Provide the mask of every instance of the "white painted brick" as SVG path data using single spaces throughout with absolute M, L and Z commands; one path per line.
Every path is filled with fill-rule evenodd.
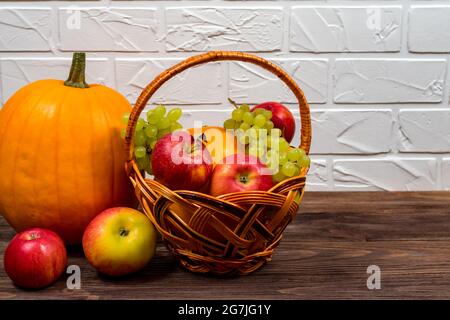
M 422 191 L 436 190 L 437 163 L 435 159 L 431 158 L 423 159 L 407 159 L 393 158 L 391 159 L 381 159 L 335 160 L 333 169 L 333 173 L 335 185 L 335 190 L 342 191 Z
M 70 51 L 88 51 L 87 79 L 89 83 L 100 83 L 115 87 L 134 103 L 144 87 L 161 72 L 188 56 L 211 50 L 231 50 L 254 52 L 278 64 L 291 75 L 303 90 L 311 106 L 312 126 L 312 165 L 308 174 L 307 191 L 346 190 L 450 190 L 450 141 L 449 76 L 447 72 L 450 48 L 450 0 L 400 0 L 258 1 L 235 0 L 152 1 L 95 0 L 91 1 L 0 1 L 0 102 L 5 102 L 16 90 L 32 81 L 48 78 L 66 79 L 70 66 Z M 295 98 L 277 77 L 252 64 L 233 62 L 216 62 L 190 69 L 164 85 L 152 98 L 151 103 L 164 103 L 170 108 L 177 105 L 183 108 L 182 124 L 190 128 L 198 121 L 211 125 L 221 125 L 230 115 L 233 106 L 225 101 L 227 97 L 252 104 L 273 100 L 285 104 L 294 114 L 297 128 L 292 145 L 299 145 L 300 120 Z M 76 15 L 66 9 L 80 7 L 80 29 L 69 29 Z
M 291 142 L 291 145 L 296 146 L 298 146 L 300 143 L 300 138 L 301 124 L 298 106 L 298 104 L 285 104 L 285 105 L 293 114 L 296 126 L 296 130 L 295 131 L 294 136 Z
M 213 104 L 223 102 L 223 77 L 220 63 L 210 63 L 204 65 L 191 68 L 173 78 L 163 85 L 150 100 L 151 103 L 176 104 Z M 145 86 L 151 82 L 155 77 L 168 68 L 181 61 L 181 59 L 143 59 L 135 58 L 125 59 L 121 58 L 116 60 L 116 76 L 119 91 L 123 94 L 133 103 L 135 102 Z
M 158 51 L 157 26 L 156 10 L 153 8 L 114 8 L 103 7 L 89 8 L 81 7 L 79 11 L 80 19 L 80 28 L 74 28 L 71 24 L 71 17 L 78 14 L 69 8 L 60 8 L 59 13 L 60 25 L 59 23 L 60 46 L 61 50 L 109 51 Z
M 321 7 L 302 6 L 292 8 L 290 27 L 290 50 L 305 52 L 340 52 L 344 51 L 359 52 L 399 51 L 401 47 L 401 20 L 402 12 L 400 6 L 340 7 L 333 6 Z
M 442 161 L 442 167 L 441 169 L 443 190 L 450 190 L 450 158 L 444 158 Z
M 409 50 L 415 52 L 450 52 L 450 6 L 412 6 L 409 16 L 408 43 Z
M 399 150 L 402 152 L 450 152 L 450 110 L 401 110 L 399 113 Z
M 259 51 L 275 51 L 281 49 L 283 37 L 283 12 L 281 8 L 275 7 L 237 7 L 190 7 L 170 8 L 166 10 L 166 47 L 168 51 L 197 51 L 220 50 Z
M 49 51 L 51 48 L 51 8 L 35 8 L 7 7 L 5 8 L 0 8 L 0 51 Z
M 0 59 L 0 63 L 2 88 L 2 96 L 5 101 L 16 91 L 27 84 L 31 82 L 43 79 L 55 79 L 66 80 L 70 70 L 71 58 L 42 58 L 38 59 L 32 58 Z M 88 59 L 87 64 L 86 79 L 88 83 L 98 83 L 111 86 L 112 84 L 108 76 L 108 59 L 98 58 Z
M 391 112 L 386 110 L 326 110 L 322 111 L 312 111 L 313 136 L 311 153 L 322 154 L 364 154 L 385 153 L 391 151 L 392 131 L 394 121 Z
M 442 102 L 444 82 L 447 67 L 445 59 L 428 59 L 424 60 L 414 59 L 337 59 L 334 74 L 334 101 L 337 103 L 395 103 L 418 102 Z
M 257 103 L 268 101 L 277 101 L 283 103 L 297 103 L 296 98 L 288 87 L 275 75 L 258 66 L 252 64 L 236 62 L 230 64 L 230 77 L 229 94 L 231 98 L 238 102 Z M 304 92 L 307 98 L 309 103 L 325 103 L 327 99 L 328 67 L 328 59 L 272 59 L 271 61 L 277 64 L 290 74 Z
M 320 159 L 314 159 L 314 157 L 311 161 L 311 165 L 307 175 L 306 186 L 306 191 L 329 191 L 328 185 L 327 180 L 328 182 L 327 164 L 326 160 Z

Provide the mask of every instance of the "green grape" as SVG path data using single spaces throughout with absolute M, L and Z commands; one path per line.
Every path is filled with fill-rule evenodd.
M 143 119 L 139 118 L 136 124 L 136 129 L 137 131 L 141 131 L 144 127 L 146 123 L 145 122 Z
M 149 145 L 151 149 L 154 149 L 155 145 L 156 145 L 157 141 L 155 138 L 154 140 L 150 140 L 150 141 Z
M 234 129 L 236 124 L 235 120 L 231 119 L 227 119 L 223 124 L 223 127 L 226 129 Z
M 263 127 L 256 125 L 254 125 L 250 128 L 254 129 L 255 133 L 256 138 L 257 137 L 259 136 L 259 132 L 262 128 Z
M 150 156 L 148 159 L 148 164 L 146 166 L 145 170 L 148 174 L 153 175 L 152 166 Z
M 293 161 L 291 162 L 297 161 L 306 153 L 301 149 L 299 148 L 291 148 L 288 153 L 288 157 L 289 161 Z
M 278 163 L 274 162 L 273 163 L 270 159 L 266 159 L 265 165 L 266 165 L 268 169 L 269 168 L 272 174 L 274 174 L 279 171 Z
M 293 176 L 298 176 L 300 174 L 300 170 L 298 166 L 295 166 L 295 172 Z
M 266 154 L 267 159 L 269 159 L 271 163 L 278 166 L 279 162 L 279 157 L 280 159 L 279 153 L 277 151 L 270 149 L 272 150 L 268 150 Z
M 241 109 L 245 114 L 245 112 L 249 112 L 250 110 L 250 109 L 249 105 L 245 104 L 241 104 L 243 105 L 240 105 L 239 109 Z
M 259 152 L 258 148 L 254 147 L 249 147 L 248 152 L 248 154 L 253 156 L 258 157 Z
M 258 142 L 259 146 L 260 146 L 266 149 L 268 148 L 267 143 L 267 136 L 263 134 L 265 133 L 265 129 L 261 129 L 260 131 L 259 129 L 260 136 L 258 140 Z
M 257 137 L 261 139 L 262 140 L 266 141 L 267 139 L 267 130 L 264 128 L 256 127 L 255 130 L 256 128 L 256 133 Z
M 261 108 L 258 108 L 253 111 L 253 112 L 255 115 L 259 115 L 263 113 L 265 109 Z
M 146 148 L 141 146 L 140 147 L 136 147 L 135 150 L 135 155 L 137 159 L 142 158 L 146 156 L 147 152 Z
M 174 108 L 168 112 L 167 117 L 171 122 L 175 122 L 179 120 L 182 114 L 182 110 L 179 108 Z
M 136 162 L 137 162 L 138 169 L 140 170 L 144 170 L 145 166 L 143 160 L 145 158 L 138 158 Z
M 269 110 L 265 110 L 265 108 L 262 114 L 266 119 L 270 120 L 272 117 L 272 112 Z
M 135 145 L 138 146 L 145 146 L 146 140 L 146 136 L 143 130 L 140 130 L 136 132 L 135 137 Z
M 121 129 L 121 134 L 120 134 L 122 139 L 124 139 L 126 135 L 126 129 L 124 128 Z
M 268 150 L 266 155 L 268 159 L 275 159 L 279 157 L 279 154 L 274 150 Z
M 283 152 L 279 154 L 279 164 L 282 165 L 283 165 L 288 162 L 287 153 Z
M 254 124 L 260 127 L 264 127 L 264 126 L 266 122 L 266 117 L 265 119 L 264 115 L 260 114 L 258 115 L 256 115 L 254 119 Z M 259 110 L 261 109 L 256 109 Z
M 282 132 L 279 128 L 275 128 L 271 130 L 271 134 L 272 136 L 276 136 L 281 137 L 282 133 Z
M 250 136 L 247 136 L 246 141 L 246 145 L 247 143 L 249 148 L 251 147 L 256 148 L 257 146 L 256 140 Z
M 150 162 L 149 157 L 143 156 L 145 157 L 139 158 L 137 160 L 138 168 L 141 170 L 145 170 L 147 171 L 150 166 Z
M 290 162 L 286 162 L 282 167 L 281 169 L 282 173 L 288 177 L 290 177 L 294 176 L 296 169 L 296 167 L 294 163 Z
M 153 111 L 154 114 L 160 118 L 161 118 L 165 115 L 166 111 L 166 108 L 162 105 L 158 105 Z
M 246 134 L 250 137 L 252 141 L 257 141 L 258 133 L 256 132 L 258 132 L 257 128 L 253 127 L 252 127 L 246 131 Z
M 172 123 L 170 127 L 170 130 L 171 132 L 182 129 L 184 127 L 178 122 L 174 122 L 176 123 Z
M 249 123 L 244 122 L 240 124 L 240 130 L 241 128 L 244 132 L 248 130 L 249 128 L 250 130 L 251 125 L 247 124 Z
M 242 134 L 244 135 L 239 135 L 238 138 L 239 143 L 243 144 L 245 145 L 249 143 L 249 137 L 250 136 L 246 135 Z
M 254 118 L 252 114 L 253 113 L 247 112 L 246 111 L 243 115 L 242 119 L 243 121 L 244 122 L 250 125 L 252 125 L 254 122 Z
M 309 157 L 306 154 L 304 155 L 298 160 L 297 159 L 297 163 L 300 167 L 305 168 L 303 167 L 308 167 L 310 166 L 310 162 L 311 162 Z
M 232 112 L 232 119 L 236 121 L 242 121 L 242 117 L 244 113 L 244 111 L 240 109 L 234 109 Z
M 282 137 L 280 138 L 279 139 L 279 150 L 283 152 L 287 152 L 288 151 L 290 146 L 288 142 Z
M 170 128 L 164 128 L 166 129 L 159 130 L 157 136 L 158 140 L 159 139 L 165 136 L 165 135 L 170 133 Z
M 270 136 L 268 136 L 267 139 L 267 144 L 268 148 L 272 148 L 272 145 L 274 145 L 274 139 L 275 141 L 274 137 Z
M 273 129 L 274 127 L 274 123 L 272 121 L 268 120 L 265 124 L 265 126 L 264 127 L 269 131 Z
M 265 145 L 261 144 L 259 144 L 258 147 L 258 157 L 263 158 L 265 154 L 266 149 Z
M 128 112 L 124 114 L 122 118 L 122 122 L 125 124 L 128 124 L 129 119 L 130 115 L 130 113 Z
M 273 176 L 273 180 L 278 183 L 279 182 L 280 182 L 284 180 L 285 180 L 286 176 L 283 174 L 281 170 L 278 170 Z
M 148 138 L 152 138 L 157 136 L 158 130 L 156 126 L 152 125 L 148 125 L 145 129 L 145 133 Z
M 154 110 L 150 110 L 152 111 L 148 111 L 147 116 L 147 120 L 149 124 L 153 124 L 154 125 L 158 123 L 163 116 L 159 116 L 161 115 L 155 113 Z
M 165 117 L 161 119 L 156 125 L 159 131 L 160 130 L 161 130 L 169 128 L 171 124 L 170 120 L 166 117 Z

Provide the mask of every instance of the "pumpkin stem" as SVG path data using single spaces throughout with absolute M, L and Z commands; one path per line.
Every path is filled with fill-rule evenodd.
M 64 83 L 64 85 L 77 88 L 89 88 L 89 85 L 85 81 L 86 54 L 83 52 L 74 52 L 73 55 L 72 63 L 68 79 Z

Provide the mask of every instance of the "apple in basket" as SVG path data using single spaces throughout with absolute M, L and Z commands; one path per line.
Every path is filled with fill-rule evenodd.
M 192 135 L 185 131 L 176 131 L 161 138 L 156 144 L 152 152 L 152 168 L 155 179 L 169 188 L 173 190 L 187 190 L 200 191 L 205 189 L 208 185 L 213 168 L 211 156 L 202 142 L 194 139 Z
M 289 142 L 291 142 L 294 136 L 295 132 L 295 120 L 292 113 L 288 108 L 281 104 L 276 102 L 264 102 L 252 108 L 251 111 L 262 108 L 268 110 L 272 112 L 272 119 L 271 119 L 273 123 L 275 128 L 279 128 L 282 132 L 285 139 Z
M 256 190 L 265 191 L 269 190 L 273 185 L 273 181 L 270 169 L 265 165 L 256 157 L 250 155 L 238 154 L 225 157 L 221 164 L 217 164 L 214 169 L 211 182 L 210 194 L 214 196 L 230 193 L 246 191 L 252 191 Z

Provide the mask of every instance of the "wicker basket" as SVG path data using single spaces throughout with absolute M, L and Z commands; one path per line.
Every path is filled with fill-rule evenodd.
M 309 154 L 311 138 L 311 128 L 309 107 L 303 92 L 287 73 L 274 64 L 262 58 L 247 53 L 218 51 L 202 54 L 188 58 L 160 74 L 143 90 L 132 111 L 125 138 L 128 157 L 126 169 L 135 190 L 136 195 L 145 213 L 161 234 L 168 248 L 182 266 L 193 272 L 223 275 L 228 274 L 248 274 L 258 269 L 271 259 L 275 247 L 279 244 L 284 230 L 296 215 L 300 201 L 304 192 L 306 168 L 297 176 L 281 182 L 267 192 L 259 191 L 233 193 L 215 197 L 198 192 L 181 190 L 171 190 L 154 180 L 144 178 L 138 168 L 132 151 L 133 134 L 138 118 L 152 96 L 165 82 L 186 69 L 208 62 L 233 60 L 251 63 L 259 66 L 278 76 L 290 89 L 298 100 L 301 119 L 301 147 Z

